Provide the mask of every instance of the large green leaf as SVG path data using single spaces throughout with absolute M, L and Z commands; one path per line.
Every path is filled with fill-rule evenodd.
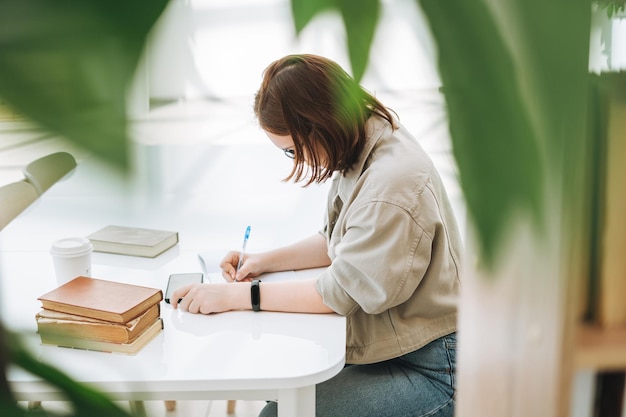
M 126 90 L 132 78 L 149 31 L 167 4 L 167 0 L 2 0 L 0 4 L 0 96 L 16 110 L 48 130 L 92 150 L 98 155 L 121 166 L 126 166 L 127 160 Z
M 380 14 L 380 0 L 291 0 L 292 12 L 296 31 L 298 35 L 304 28 L 316 15 L 329 10 L 336 10 L 341 14 L 346 32 L 348 52 L 354 78 L 358 81 L 362 78 L 368 63 L 370 49 L 378 22 Z
M 316 15 L 325 11 L 333 8 L 335 0 L 291 0 L 291 7 L 294 24 L 297 34 L 300 34 L 301 32 Z
M 370 47 L 373 40 L 380 13 L 380 0 L 339 0 L 339 6 L 346 30 L 350 61 L 354 78 L 358 81 L 363 77 L 369 58 Z
M 581 160 L 576 155 L 581 148 L 586 112 L 590 5 L 587 1 L 551 0 L 473 0 L 420 0 L 421 5 L 429 21 L 439 54 L 439 71 L 444 85 L 454 155 L 459 167 L 461 183 L 471 218 L 476 228 L 482 258 L 486 265 L 491 265 L 498 255 L 497 250 L 507 227 L 517 215 L 533 218 L 537 226 L 542 226 L 549 193 L 564 191 L 563 199 L 571 198 L 573 183 L 567 177 L 577 172 L 573 162 Z
M 488 265 L 494 259 L 499 242 L 512 215 L 527 212 L 539 222 L 541 217 L 543 162 L 540 157 L 538 138 L 530 119 L 519 84 L 520 75 L 502 34 L 489 10 L 482 1 L 451 0 L 446 1 L 422 0 L 421 5 L 429 21 L 439 52 L 439 68 L 448 108 L 449 123 L 454 155 L 460 170 L 460 181 L 466 200 L 468 211 L 476 228 L 481 252 Z

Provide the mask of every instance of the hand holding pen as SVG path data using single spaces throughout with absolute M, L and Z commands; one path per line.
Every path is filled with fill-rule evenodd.
M 237 274 L 241 267 L 242 266 L 246 251 L 248 241 L 251 229 L 251 226 L 247 226 L 246 230 L 245 231 L 244 237 L 241 254 L 240 255 L 237 267 L 235 271 L 235 275 L 233 281 L 233 282 L 237 282 Z

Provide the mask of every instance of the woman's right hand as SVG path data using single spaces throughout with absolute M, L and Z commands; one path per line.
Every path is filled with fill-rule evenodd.
M 240 251 L 232 251 L 227 253 L 220 263 L 220 267 L 222 270 L 222 275 L 226 281 L 251 281 L 256 277 L 263 273 L 261 255 L 247 253 L 244 258 L 241 267 L 238 272 L 236 269 L 241 255 Z
M 325 237 L 317 232 L 307 238 L 293 244 L 260 253 L 245 255 L 240 271 L 235 271 L 242 252 L 234 251 L 228 252 L 221 262 L 222 275 L 226 281 L 231 282 L 236 279 L 238 281 L 250 281 L 263 273 L 321 267 L 330 265 L 331 261 L 327 254 L 327 245 Z

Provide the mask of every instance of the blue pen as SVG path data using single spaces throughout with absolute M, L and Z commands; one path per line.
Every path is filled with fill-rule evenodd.
M 238 272 L 242 265 L 246 250 L 247 244 L 249 237 L 251 229 L 251 226 L 247 226 L 244 237 L 241 255 L 236 269 L 235 277 L 233 281 L 233 282 L 237 282 L 236 276 L 237 272 Z

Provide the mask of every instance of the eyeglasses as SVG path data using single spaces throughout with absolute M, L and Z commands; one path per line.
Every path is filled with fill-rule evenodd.
M 284 155 L 291 159 L 295 159 L 295 150 L 293 149 L 283 149 Z

